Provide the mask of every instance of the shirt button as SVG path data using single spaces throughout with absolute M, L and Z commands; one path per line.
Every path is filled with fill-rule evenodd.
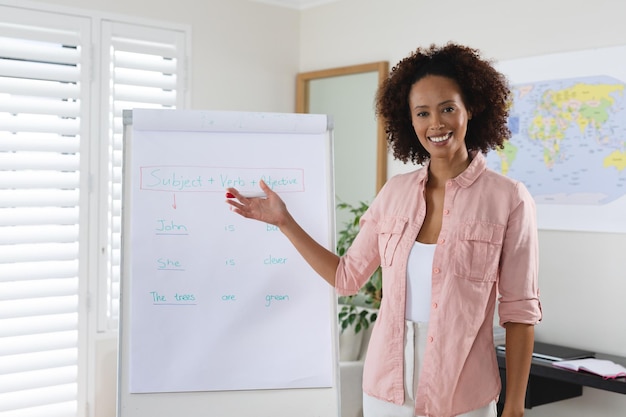
M 451 185 L 452 187 L 452 181 L 450 180 L 446 182 L 446 186 L 450 187 Z
M 438 243 L 440 244 L 444 244 L 445 243 L 445 239 L 441 238 L 443 239 L 439 239 Z
M 433 269 L 434 274 L 435 273 L 436 274 L 440 273 L 440 269 L 436 267 Z
M 438 304 L 437 303 L 433 303 L 432 306 L 435 310 L 436 309 L 438 308 Z
M 446 208 L 443 212 L 444 215 L 449 215 L 450 211 L 447 209 Z
M 428 340 L 431 344 L 434 340 L 435 339 L 431 336 L 430 337 L 429 335 Z

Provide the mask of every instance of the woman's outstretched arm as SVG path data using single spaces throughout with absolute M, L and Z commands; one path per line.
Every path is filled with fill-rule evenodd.
M 339 257 L 315 241 L 295 220 L 291 215 L 282 199 L 261 180 L 259 185 L 267 197 L 263 198 L 247 198 L 234 188 L 225 189 L 228 197 L 226 201 L 234 212 L 244 217 L 268 223 L 277 226 L 290 241 L 299 253 L 312 268 L 331 285 L 335 286 L 335 275 L 339 261 Z

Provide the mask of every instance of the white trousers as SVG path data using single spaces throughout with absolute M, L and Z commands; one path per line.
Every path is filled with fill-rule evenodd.
M 404 354 L 405 370 L 405 401 L 403 405 L 399 405 L 385 401 L 363 394 L 363 417 L 424 417 L 422 416 L 414 416 L 414 396 L 417 383 L 419 377 L 425 349 L 427 336 L 428 323 L 406 321 L 405 350 Z M 459 415 L 458 417 L 497 417 L 496 403 L 493 401 L 486 406 L 480 409 Z

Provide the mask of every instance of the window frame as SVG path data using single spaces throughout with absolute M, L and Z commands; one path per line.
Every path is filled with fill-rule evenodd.
M 96 55 L 94 68 L 97 68 L 97 79 L 101 78 L 103 73 L 108 73 L 110 63 L 102 58 L 108 54 L 104 47 L 112 45 L 111 39 L 103 40 L 104 23 L 110 23 L 124 27 L 121 31 L 145 31 L 137 36 L 151 32 L 158 38 L 163 30 L 176 31 L 182 32 L 184 37 L 182 40 L 184 49 L 180 64 L 183 75 L 177 83 L 177 94 L 176 107 L 181 109 L 189 107 L 191 100 L 189 84 L 189 66 L 191 43 L 191 27 L 186 25 L 171 25 L 167 27 L 165 23 L 142 19 L 115 19 L 110 15 L 99 14 L 97 28 L 100 32 L 94 35 L 102 49 Z M 97 291 L 97 310 L 96 325 L 99 332 L 113 332 L 117 334 L 119 322 L 117 317 L 109 317 L 107 311 L 111 308 L 110 291 L 106 284 L 109 279 L 108 256 L 107 246 L 109 242 L 108 225 L 108 218 L 98 213 L 96 220 L 98 229 L 97 243 L 88 245 L 98 252 L 92 254 L 92 259 L 98 259 L 97 272 L 98 282 L 93 284 Z M 99 211 L 107 211 L 108 187 L 108 162 L 107 158 L 109 142 L 101 140 L 97 152 L 92 152 L 93 156 L 100 159 L 92 161 L 93 165 L 98 167 L 98 173 L 95 181 L 98 192 L 99 196 L 94 196 Z M 107 138 L 109 126 L 108 118 L 110 113 L 104 111 L 108 106 L 110 77 L 108 82 L 93 87 L 101 89 L 92 96 L 99 98 L 98 111 L 93 112 L 94 118 L 91 125 L 99 130 L 91 135 L 94 137 Z

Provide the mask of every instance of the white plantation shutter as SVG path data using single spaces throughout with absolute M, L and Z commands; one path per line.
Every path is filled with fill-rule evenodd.
M 186 58 L 185 53 L 186 34 L 181 31 L 149 27 L 105 21 L 102 24 L 102 53 L 103 71 L 102 78 L 111 80 L 102 86 L 102 101 L 110 104 L 108 113 L 103 113 L 102 127 L 106 130 L 102 132 L 103 137 L 108 137 L 109 141 L 101 152 L 107 161 L 102 164 L 105 170 L 100 177 L 108 179 L 107 187 L 103 187 L 103 201 L 107 202 L 108 224 L 102 234 L 106 240 L 100 243 L 106 248 L 105 273 L 108 279 L 103 290 L 109 295 L 106 305 L 106 311 L 99 327 L 116 328 L 119 317 L 119 311 L 121 232 L 121 196 L 123 149 L 123 126 L 122 113 L 124 109 L 145 108 L 184 108 L 186 104 L 185 75 Z
M 94 410 L 86 402 L 95 395 L 93 370 L 95 366 L 93 350 L 96 330 L 116 329 L 119 312 L 120 216 L 122 148 L 122 110 L 141 107 L 170 108 L 185 107 L 188 97 L 185 82 L 189 29 L 159 24 L 158 29 L 145 24 L 118 23 L 91 13 L 78 11 L 56 12 L 55 6 L 22 5 L 20 1 L 0 0 L 0 417 L 77 417 Z M 90 293 L 99 301 L 97 311 L 89 310 Z
M 90 45 L 89 19 L 0 6 L 0 417 L 76 417 L 80 391 L 78 381 L 81 339 L 79 331 L 80 291 L 79 277 L 86 274 L 87 181 L 83 174 L 86 162 L 81 155 L 87 153 L 87 127 L 90 65 L 84 45 Z

